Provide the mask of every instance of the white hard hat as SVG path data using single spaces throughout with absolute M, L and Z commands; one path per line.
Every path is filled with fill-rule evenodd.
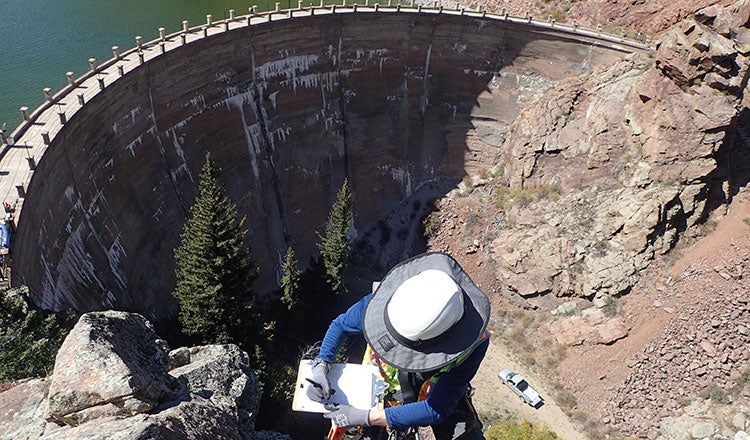
M 394 293 L 387 306 L 388 319 L 394 330 L 401 336 L 411 341 L 428 340 L 439 336 L 453 326 L 462 317 L 464 308 L 462 290 L 448 274 L 440 270 L 428 269 L 404 281 Z

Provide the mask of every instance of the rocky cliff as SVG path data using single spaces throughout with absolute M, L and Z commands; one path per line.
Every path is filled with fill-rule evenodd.
M 28 380 L 0 393 L 0 439 L 176 439 L 180 438 L 283 439 L 288 437 L 275 432 L 254 432 L 254 418 L 257 412 L 260 393 L 256 373 L 249 367 L 247 354 L 234 345 L 221 345 L 181 348 L 170 351 L 165 342 L 157 337 L 150 323 L 140 315 L 121 312 L 110 311 L 84 314 L 64 342 L 57 356 L 53 373 L 48 378 Z
M 748 2 L 742 1 L 728 8 L 707 7 L 674 27 L 659 40 L 652 56 L 637 54 L 601 70 L 561 81 L 523 109 L 510 128 L 491 177 L 475 175 L 471 186 L 483 201 L 478 214 L 485 229 L 478 241 L 500 284 L 525 298 L 547 294 L 580 296 L 596 300 L 600 306 L 611 298 L 628 292 L 643 270 L 657 256 L 666 254 L 680 239 L 695 233 L 717 207 L 729 202 L 738 189 L 748 182 L 747 116 L 745 91 L 749 62 Z M 451 227 L 444 217 L 441 225 Z

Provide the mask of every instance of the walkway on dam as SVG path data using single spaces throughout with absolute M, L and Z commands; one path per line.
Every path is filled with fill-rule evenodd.
M 534 27 L 538 31 L 563 35 L 568 38 L 579 39 L 583 42 L 616 48 L 624 53 L 651 50 L 646 43 L 621 36 L 615 36 L 549 21 L 534 20 L 530 17 L 512 17 L 505 14 L 495 14 L 484 11 L 470 11 L 462 9 L 447 9 L 443 7 L 365 5 L 339 6 L 301 7 L 303 1 L 299 1 L 300 8 L 287 10 L 278 10 L 236 17 L 230 10 L 230 18 L 214 23 L 209 15 L 206 24 L 191 28 L 183 21 L 183 31 L 167 35 L 160 29 L 160 37 L 145 44 L 140 37 L 136 37 L 137 46 L 121 54 L 118 47 L 113 47 L 113 58 L 99 65 L 95 59 L 89 59 L 90 70 L 76 78 L 72 72 L 68 72 L 68 85 L 53 95 L 49 88 L 44 89 L 45 102 L 31 114 L 26 107 L 21 108 L 24 120 L 12 134 L 2 131 L 2 147 L 0 151 L 0 202 L 17 205 L 12 219 L 16 225 L 21 211 L 28 186 L 37 164 L 67 121 L 74 117 L 79 109 L 105 88 L 141 65 L 167 52 L 201 39 L 235 29 L 275 21 L 314 15 L 353 13 L 387 13 L 446 14 L 505 21 Z

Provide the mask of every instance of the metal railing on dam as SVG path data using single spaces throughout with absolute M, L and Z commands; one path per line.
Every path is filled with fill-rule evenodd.
M 101 63 L 90 58 L 88 72 L 68 75 L 68 85 L 57 93 L 44 89 L 45 102 L 34 111 L 22 108 L 24 121 L 9 135 L 4 132 L 0 170 L 0 194 L 5 202 L 17 205 L 14 218 L 18 232 L 13 249 L 13 284 L 28 284 L 33 298 L 44 307 L 88 309 L 117 305 L 151 315 L 163 312 L 173 250 L 194 192 L 195 165 L 209 148 L 225 166 L 225 173 L 257 238 L 250 238 L 267 273 L 272 274 L 277 252 L 294 242 L 303 261 L 315 251 L 312 232 L 325 217 L 325 205 L 332 186 L 345 175 L 355 176 L 353 186 L 373 205 L 361 207 L 359 218 L 365 228 L 426 182 L 459 180 L 468 169 L 462 161 L 469 146 L 456 143 L 475 121 L 494 134 L 511 122 L 535 91 L 562 78 L 651 48 L 644 42 L 550 21 L 445 7 L 362 5 L 323 5 L 234 16 L 216 22 L 209 16 L 204 24 L 168 34 L 161 28 L 157 39 L 146 42 L 137 36 L 135 47 L 124 52 L 113 46 L 113 58 Z M 273 274 L 258 283 L 273 283 Z M 487 97 L 492 86 L 501 92 Z M 450 138 L 443 130 L 452 124 Z
M 77 77 L 72 71 L 67 73 L 68 86 L 53 94 L 50 88 L 43 89 L 45 102 L 32 112 L 26 107 L 19 108 L 24 121 L 9 135 L 4 129 L 1 134 L 0 161 L 0 195 L 4 202 L 16 204 L 15 221 L 19 218 L 28 185 L 36 165 L 65 123 L 72 118 L 83 105 L 111 84 L 142 64 L 150 61 L 169 51 L 203 38 L 243 27 L 276 21 L 325 14 L 375 13 L 446 14 L 505 21 L 511 23 L 522 24 L 626 52 L 651 50 L 650 45 L 646 42 L 623 36 L 610 35 L 601 31 L 581 28 L 576 25 L 558 23 L 551 19 L 544 21 L 529 16 L 513 17 L 504 12 L 496 13 L 461 8 L 451 9 L 441 6 L 426 7 L 421 5 L 379 5 L 334 5 L 326 6 L 322 0 L 319 6 L 304 7 L 302 0 L 298 0 L 298 8 L 282 10 L 276 2 L 276 10 L 235 17 L 235 11 L 231 9 L 229 18 L 215 22 L 209 14 L 205 24 L 192 27 L 185 20 L 181 31 L 166 35 L 164 28 L 159 28 L 159 38 L 144 43 L 141 36 L 136 37 L 136 46 L 122 53 L 118 46 L 113 46 L 113 57 L 100 64 L 94 58 L 89 59 L 90 70 Z

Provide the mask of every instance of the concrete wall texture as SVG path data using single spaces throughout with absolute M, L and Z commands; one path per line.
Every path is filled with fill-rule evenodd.
M 28 182 L 13 252 L 13 285 L 28 285 L 35 301 L 42 307 L 58 310 L 70 307 L 78 311 L 114 308 L 138 312 L 156 320 L 176 311 L 170 292 L 174 284 L 174 249 L 179 243 L 179 233 L 197 193 L 197 179 L 206 151 L 211 151 L 222 171 L 222 182 L 247 221 L 252 255 L 262 274 L 255 287 L 267 291 L 276 286 L 280 262 L 288 245 L 292 246 L 303 264 L 315 253 L 316 231 L 322 231 L 330 205 L 345 177 L 349 178 L 356 196 L 356 230 L 365 232 L 426 183 L 443 190 L 455 186 L 466 174 L 489 168 L 497 157 L 507 127 L 526 102 L 560 79 L 619 59 L 637 49 L 572 32 L 489 16 L 418 11 L 394 11 L 344 13 L 320 10 L 290 19 L 238 19 L 237 25 L 175 46 L 139 64 L 134 50 L 122 57 L 134 65 L 119 77 L 112 68 L 96 73 L 108 83 L 55 131 Z

